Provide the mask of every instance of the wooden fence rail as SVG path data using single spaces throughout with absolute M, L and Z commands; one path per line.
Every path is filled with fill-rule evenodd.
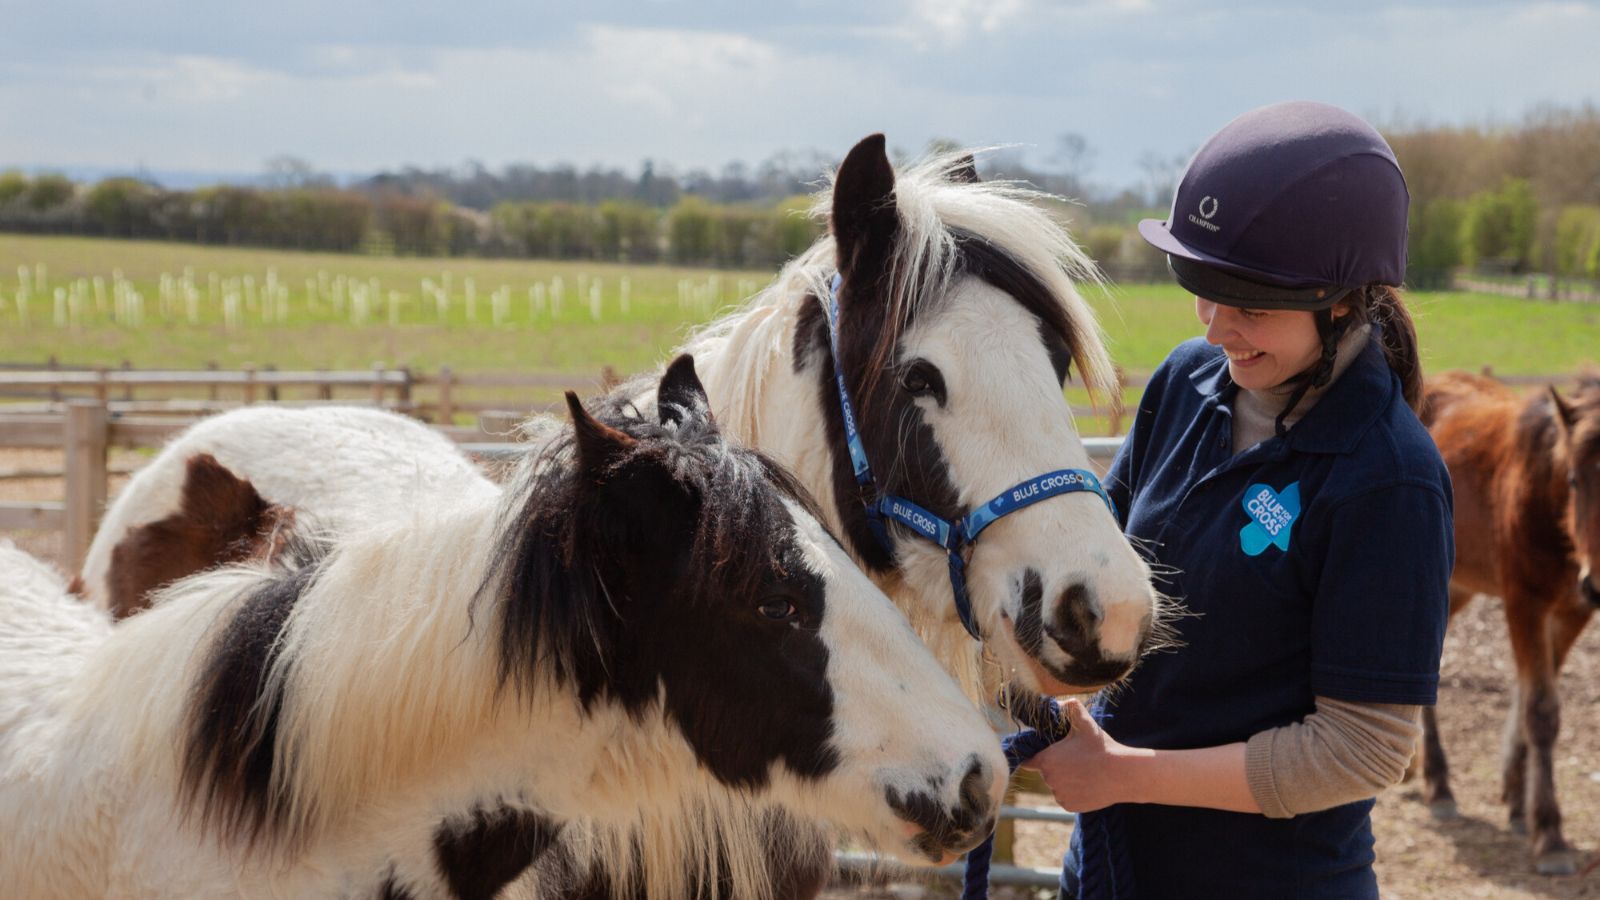
M 418 415 L 430 409 L 440 431 L 481 456 L 490 457 L 516 452 L 506 444 L 516 423 L 531 411 L 544 411 L 555 404 L 518 404 L 520 409 L 504 410 L 508 404 L 461 400 L 455 393 L 459 389 L 543 390 L 575 388 L 589 393 L 615 384 L 618 380 L 610 368 L 596 374 L 526 373 L 455 374 L 446 366 L 434 375 L 377 366 L 370 371 L 141 371 L 128 369 L 21 371 L 0 369 L 0 397 L 19 390 L 88 391 L 89 397 L 68 397 L 44 403 L 0 406 L 0 447 L 65 449 L 64 498 L 59 502 L 0 502 L 0 529 L 60 530 L 64 533 L 63 562 L 70 571 L 78 569 L 106 501 L 109 448 L 156 448 L 193 423 L 197 414 L 210 414 L 258 400 L 282 387 L 315 387 L 320 399 L 295 401 L 301 405 L 350 401 L 330 399 L 333 388 L 360 389 L 367 403 Z M 240 402 L 216 400 L 109 400 L 112 390 L 138 388 L 238 388 L 243 394 Z M 1104 466 L 1121 439 L 1088 439 L 1095 464 Z M 1500 377 L 1503 382 L 1523 386 L 1569 382 L 1572 375 Z M 425 385 L 438 389 L 438 402 L 426 406 L 412 402 L 413 390 Z M 1112 412 L 1107 423 L 1113 436 L 1122 430 L 1122 417 Z M 477 427 L 454 424 L 460 414 L 476 414 Z M 1144 378 L 1124 379 L 1124 386 L 1142 386 Z M 1102 413 L 1074 406 L 1077 415 Z

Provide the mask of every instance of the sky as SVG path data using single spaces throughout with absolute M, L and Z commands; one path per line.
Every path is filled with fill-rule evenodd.
M 273 3 L 46 0 L 0 1 L 0 166 L 259 174 L 270 157 L 288 154 L 337 173 L 513 162 L 617 166 L 633 172 L 647 158 L 680 171 L 760 161 L 785 150 L 837 159 L 861 136 L 882 130 L 895 148 L 916 153 L 934 139 L 1015 147 L 1032 166 L 1053 166 L 1060 134 L 1079 133 L 1091 148 L 1084 177 L 1103 186 L 1136 185 L 1142 159 L 1185 156 L 1234 115 L 1286 98 L 1337 104 L 1380 123 L 1512 124 L 1534 105 L 1600 103 L 1600 0 L 1310 3 L 1184 0 L 1002 0 L 590 1 L 464 0 L 422 8 L 377 0 L 279 0 Z

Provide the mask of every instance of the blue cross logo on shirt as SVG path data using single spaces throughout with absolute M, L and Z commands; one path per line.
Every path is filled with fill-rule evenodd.
M 1263 483 L 1251 484 L 1240 502 L 1252 520 L 1242 528 L 1239 535 L 1242 550 L 1248 555 L 1257 556 L 1271 544 L 1286 552 L 1289 548 L 1292 525 L 1301 512 L 1301 505 L 1298 482 L 1293 482 L 1280 492 Z

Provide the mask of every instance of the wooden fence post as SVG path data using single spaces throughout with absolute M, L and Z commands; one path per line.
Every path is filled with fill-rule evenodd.
M 371 401 L 373 405 L 380 408 L 384 406 L 385 388 L 384 382 L 385 366 L 384 362 L 374 362 L 372 369 L 373 377 L 371 389 Z
M 91 400 L 73 400 L 68 402 L 64 426 L 64 448 L 65 452 L 64 553 L 68 573 L 79 572 L 105 504 L 107 489 L 107 449 L 108 421 L 105 403 Z
M 219 399 L 219 386 L 214 380 L 209 386 L 208 393 L 209 400 L 216 401 Z M 205 364 L 208 371 L 215 372 L 219 369 L 218 364 L 214 361 L 210 361 Z
M 403 379 L 397 388 L 397 406 L 405 413 L 412 414 L 414 408 L 412 402 L 412 373 L 409 366 L 401 366 L 399 370 Z
M 269 402 L 277 403 L 280 399 L 278 386 L 274 383 L 269 385 L 267 389 L 267 397 Z M 278 371 L 276 365 L 269 363 L 264 367 L 264 371 L 270 373 Z
M 255 403 L 257 389 L 255 368 L 253 364 L 245 364 L 242 368 L 244 377 L 243 390 L 243 402 L 247 405 Z
M 449 366 L 441 366 L 437 377 L 438 389 L 438 424 L 445 425 L 453 425 L 454 412 L 452 396 L 453 373 Z

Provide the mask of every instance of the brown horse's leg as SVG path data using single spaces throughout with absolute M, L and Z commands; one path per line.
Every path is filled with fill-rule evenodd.
M 1422 709 L 1422 767 L 1424 780 L 1423 797 L 1433 817 L 1440 820 L 1453 820 L 1459 815 L 1455 798 L 1449 784 L 1449 773 L 1447 760 L 1440 738 L 1435 706 L 1427 706 Z
M 1518 670 L 1517 710 L 1520 718 L 1518 738 L 1512 742 L 1506 760 L 1504 788 L 1511 815 L 1517 816 L 1525 810 L 1538 872 L 1545 874 L 1569 874 L 1576 871 L 1577 857 L 1561 835 L 1561 812 L 1556 798 L 1553 774 L 1553 749 L 1560 727 L 1560 706 L 1547 608 L 1532 597 L 1506 597 L 1509 629 Z M 1515 801 L 1526 799 L 1524 808 Z
M 1551 620 L 1551 639 L 1554 673 L 1559 676 L 1569 652 L 1595 612 L 1595 607 L 1575 596 L 1570 603 L 1558 605 L 1553 612 Z
M 1449 769 L 1438 726 L 1435 706 L 1426 706 L 1422 712 L 1422 744 L 1420 754 L 1424 785 L 1423 798 L 1434 818 L 1444 820 L 1458 818 L 1458 808 L 1449 783 Z M 1453 584 L 1449 589 L 1451 618 L 1471 600 L 1475 594 Z
M 1519 674 L 1518 682 L 1512 684 L 1502 743 L 1501 801 L 1506 805 L 1509 828 L 1519 834 L 1527 834 L 1527 824 L 1525 811 L 1527 751 L 1522 700 L 1524 693 Z

